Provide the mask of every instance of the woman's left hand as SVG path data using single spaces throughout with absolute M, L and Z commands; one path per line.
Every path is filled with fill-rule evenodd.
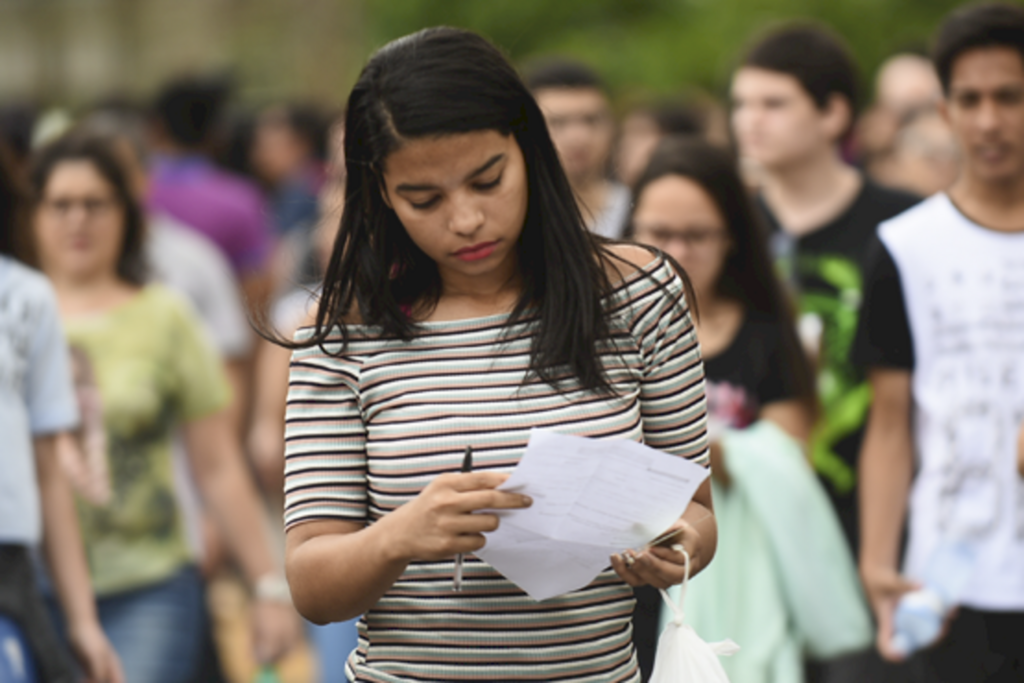
M 685 577 L 685 565 L 684 554 L 678 548 L 659 546 L 652 546 L 640 552 L 629 550 L 611 557 L 611 565 L 618 575 L 631 586 L 636 587 L 647 585 L 662 589 L 682 583 Z M 678 529 L 680 533 L 672 537 L 671 546 L 680 545 L 685 548 L 691 559 L 691 576 L 698 572 L 697 559 L 700 555 L 701 541 L 699 532 L 686 521 L 679 519 L 669 529 Z
M 124 676 L 119 658 L 106 636 L 99 622 L 94 620 L 86 623 L 70 626 L 68 635 L 71 648 L 83 671 L 86 683 L 124 683 Z
M 300 619 L 294 607 L 287 602 L 264 599 L 255 599 L 252 605 L 251 623 L 255 658 L 261 664 L 268 664 L 276 662 L 289 652 L 299 641 L 302 631 Z

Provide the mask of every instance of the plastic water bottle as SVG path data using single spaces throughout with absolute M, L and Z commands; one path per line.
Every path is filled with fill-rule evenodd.
M 894 634 L 891 644 L 893 649 L 904 656 L 934 644 L 939 638 L 946 618 L 959 602 L 963 591 L 972 576 L 976 563 L 976 552 L 973 546 L 965 541 L 945 541 L 936 548 L 927 567 L 924 585 L 921 589 L 905 594 L 898 603 L 894 617 Z

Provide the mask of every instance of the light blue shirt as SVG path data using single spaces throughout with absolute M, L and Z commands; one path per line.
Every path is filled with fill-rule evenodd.
M 0 254 L 0 542 L 30 545 L 39 542 L 42 534 L 41 513 L 33 447 L 33 437 L 74 429 L 78 419 L 78 411 L 69 364 L 68 350 L 61 327 L 55 295 L 46 277 Z

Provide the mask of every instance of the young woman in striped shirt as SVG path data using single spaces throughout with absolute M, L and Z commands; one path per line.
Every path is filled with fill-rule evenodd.
M 349 658 L 347 675 L 354 681 L 640 681 L 630 628 L 634 585 L 666 586 L 683 581 L 683 553 L 663 548 L 609 559 L 610 568 L 581 590 L 538 603 L 474 555 L 499 519 L 481 510 L 523 508 L 531 502 L 521 494 L 494 490 L 518 463 L 534 425 L 593 438 L 631 438 L 677 456 L 708 462 L 703 371 L 682 277 L 663 256 L 640 248 L 605 243 L 587 233 L 536 103 L 502 54 L 484 39 L 462 30 L 429 29 L 390 43 L 371 58 L 349 98 L 346 123 L 347 200 L 315 323 L 297 334 L 291 369 L 286 435 L 286 512 L 288 573 L 295 604 L 313 622 L 339 621 L 361 614 L 359 645 Z M 676 525 L 697 572 L 711 560 L 717 540 L 708 484 L 704 484 Z M 450 590 L 455 554 L 466 553 L 464 590 Z M 457 474 L 466 445 L 474 448 L 474 473 Z

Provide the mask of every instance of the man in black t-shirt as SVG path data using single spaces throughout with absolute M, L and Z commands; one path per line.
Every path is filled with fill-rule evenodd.
M 839 146 L 852 127 L 856 105 L 856 70 L 841 41 L 823 28 L 797 24 L 767 35 L 750 50 L 732 80 L 733 125 L 742 156 L 758 170 L 759 205 L 771 231 L 773 250 L 781 272 L 796 291 L 802 339 L 817 364 L 822 417 L 810 444 L 813 462 L 832 499 L 852 549 L 856 554 L 857 538 L 855 482 L 856 460 L 870 401 L 870 389 L 849 358 L 861 296 L 863 256 L 878 224 L 915 204 L 917 197 L 876 185 L 843 161 Z
M 861 577 L 879 625 L 878 648 L 888 659 L 900 659 L 919 646 L 916 662 L 922 683 L 1020 681 L 1024 676 L 1024 485 L 1017 470 L 1016 436 L 1024 417 L 1024 9 L 1015 4 L 970 5 L 949 16 L 938 33 L 933 54 L 945 95 L 942 110 L 964 154 L 961 175 L 947 192 L 938 194 L 881 226 L 871 251 L 863 311 L 855 347 L 855 361 L 869 369 L 874 398 L 860 463 L 862 508 Z M 946 622 L 937 643 L 914 643 L 911 631 L 898 629 L 895 617 L 900 598 L 920 586 L 940 597 L 933 609 Z M 906 518 L 906 556 L 900 563 L 899 550 Z

